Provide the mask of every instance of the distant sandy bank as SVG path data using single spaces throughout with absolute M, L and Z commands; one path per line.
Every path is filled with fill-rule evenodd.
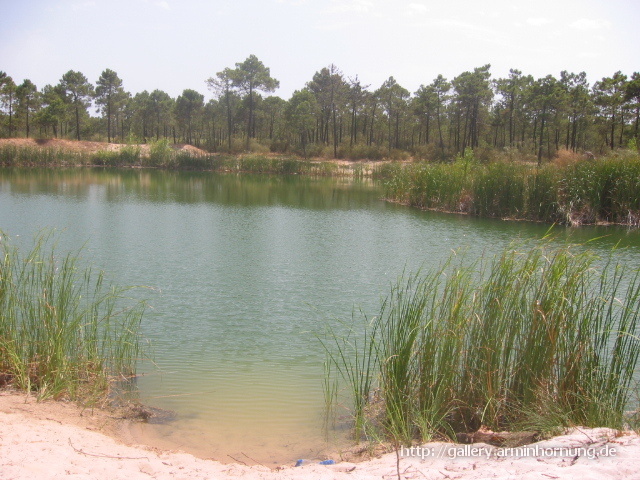
M 150 146 L 146 144 L 133 145 L 90 141 L 82 141 L 52 138 L 46 139 L 20 138 L 0 138 L 0 147 L 9 146 L 24 148 L 43 148 L 71 152 L 93 154 L 103 151 L 117 152 L 126 147 L 140 148 L 141 155 L 148 156 L 150 151 Z M 207 152 L 191 145 L 185 144 L 171 144 L 173 150 L 186 152 L 192 155 L 206 155 Z

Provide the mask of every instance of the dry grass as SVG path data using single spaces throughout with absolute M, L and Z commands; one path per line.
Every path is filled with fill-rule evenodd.
M 553 161 L 554 164 L 559 167 L 566 167 L 577 163 L 585 158 L 584 156 L 576 152 L 569 150 L 565 149 L 561 149 L 557 151 Z
M 150 154 L 150 144 L 144 144 L 133 145 L 90 141 L 81 141 L 61 139 L 6 138 L 0 140 L 0 147 L 10 146 L 24 148 L 38 148 L 59 150 L 66 152 L 92 154 L 100 152 L 119 152 L 123 149 L 129 147 L 139 148 L 142 157 L 148 157 Z M 170 148 L 177 152 L 184 152 L 194 156 L 207 155 L 207 152 L 191 145 L 183 144 L 171 144 Z

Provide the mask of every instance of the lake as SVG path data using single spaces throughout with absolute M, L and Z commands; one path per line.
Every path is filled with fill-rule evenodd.
M 348 409 L 338 412 L 338 430 L 323 431 L 323 348 L 319 340 L 329 325 L 340 331 L 355 316 L 374 315 L 393 282 L 403 273 L 437 266 L 455 249 L 466 249 L 469 259 L 492 254 L 514 241 L 543 237 L 550 226 L 426 212 L 384 202 L 382 187 L 369 181 L 295 176 L 284 177 L 143 170 L 64 169 L 4 169 L 0 169 L 0 228 L 20 244 L 28 242 L 41 228 L 54 227 L 61 250 L 83 248 L 82 257 L 103 270 L 116 284 L 148 286 L 137 293 L 150 304 L 143 320 L 143 334 L 150 342 L 154 360 L 141 363 L 138 384 L 141 402 L 176 412 L 176 420 L 165 424 L 143 424 L 131 428 L 134 440 L 168 448 L 179 448 L 206 458 L 269 465 L 295 462 L 296 458 L 314 458 L 343 444 L 348 433 Z M 615 254 L 621 262 L 640 266 L 640 233 L 620 227 L 587 227 L 579 229 L 554 228 L 555 241 L 585 243 L 602 253 L 618 244 L 625 247 Z

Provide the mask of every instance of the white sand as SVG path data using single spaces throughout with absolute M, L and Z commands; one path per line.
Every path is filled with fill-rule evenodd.
M 285 466 L 273 471 L 259 465 L 251 467 L 199 459 L 188 454 L 157 451 L 143 446 L 127 446 L 102 432 L 114 432 L 114 422 L 99 412 L 79 411 L 75 406 L 56 402 L 36 403 L 18 395 L 0 394 L 0 479 L 110 479 L 226 479 L 231 478 L 260 479 L 397 479 L 396 453 L 392 453 L 363 463 L 340 463 L 330 466 L 312 465 L 300 467 Z M 458 445 L 435 443 L 427 444 L 400 459 L 400 478 L 405 479 L 544 479 L 569 478 L 582 480 L 595 479 L 640 479 L 640 437 L 634 434 L 619 434 L 609 429 L 575 429 L 569 434 L 529 446 L 530 451 L 522 456 L 482 444 Z M 467 456 L 452 458 L 455 453 Z M 572 449 L 560 452 L 559 448 Z M 487 451 L 493 455 L 487 459 Z

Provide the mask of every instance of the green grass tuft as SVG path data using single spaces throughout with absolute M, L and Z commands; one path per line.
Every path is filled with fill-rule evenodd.
M 51 234 L 43 233 L 37 236 L 30 251 L 23 253 L 12 244 L 8 236 L 0 231 L 0 350 L 0 386 L 8 386 L 37 393 L 40 398 L 100 399 L 108 393 L 112 379 L 129 378 L 135 374 L 136 363 L 140 356 L 140 339 L 139 328 L 144 309 L 144 303 L 125 298 L 128 289 L 106 284 L 103 272 L 96 273 L 89 267 L 81 267 L 78 255 L 72 254 L 60 255 L 56 253 Z
M 578 252 L 572 247 L 552 248 L 545 243 L 520 251 L 512 248 L 493 258 L 466 265 L 454 255 L 437 272 L 402 277 L 392 289 L 376 317 L 367 320 L 362 331 L 355 322 L 350 334 L 342 337 L 331 331 L 325 346 L 336 371 L 350 388 L 358 436 L 382 436 L 406 444 L 435 437 L 455 438 L 455 433 L 475 431 L 482 425 L 494 430 L 533 428 L 542 432 L 572 425 L 624 428 L 625 411 L 631 400 L 639 359 L 640 272 L 614 263 L 612 255 L 603 259 L 588 251 Z

